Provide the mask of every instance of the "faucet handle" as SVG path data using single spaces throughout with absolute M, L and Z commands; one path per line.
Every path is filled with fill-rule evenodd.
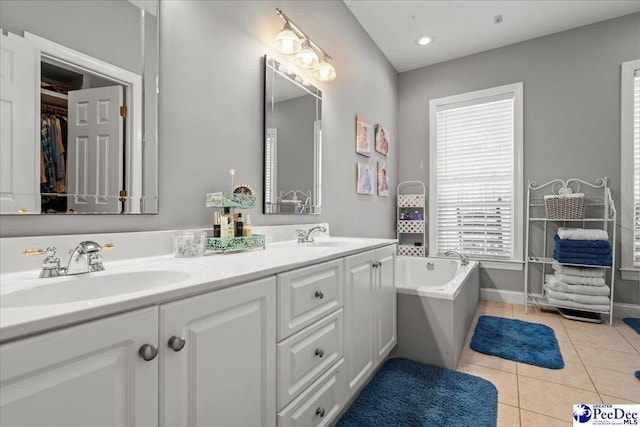
M 47 251 L 43 249 L 26 249 L 22 252 L 24 256 L 28 256 L 43 255 L 47 253 Z M 56 249 L 54 248 L 53 248 L 54 250 Z

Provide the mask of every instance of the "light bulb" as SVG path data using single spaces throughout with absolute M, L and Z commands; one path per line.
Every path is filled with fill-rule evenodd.
M 295 64 L 303 68 L 313 68 L 317 67 L 319 63 L 319 59 L 317 54 L 311 47 L 308 41 L 305 41 L 301 51 L 297 53 L 295 60 Z
M 319 63 L 318 67 L 315 68 L 313 72 L 313 77 L 320 81 L 326 82 L 334 80 L 336 76 L 335 68 L 325 59 Z
M 274 43 L 276 48 L 280 53 L 287 54 L 294 54 L 300 51 L 302 47 L 302 44 L 298 35 L 293 32 L 291 25 L 287 22 L 284 26 L 282 30 L 278 33 L 274 39 Z
M 417 43 L 423 46 L 425 46 L 431 43 L 432 43 L 433 39 L 432 37 L 422 35 L 417 41 Z

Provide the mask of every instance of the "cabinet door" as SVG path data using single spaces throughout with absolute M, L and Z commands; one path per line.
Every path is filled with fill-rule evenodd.
M 148 362 L 138 356 L 139 348 L 146 344 L 157 345 L 157 309 L 153 307 L 44 334 L 5 344 L 0 347 L 0 426 L 157 426 L 158 400 L 158 357 Z
M 360 387 L 375 368 L 376 359 L 375 342 L 375 309 L 376 311 L 373 265 L 375 261 L 375 250 L 362 253 L 345 258 L 345 300 L 344 304 L 345 334 L 344 345 L 346 373 L 347 378 L 346 385 L 346 401 L 350 398 Z
M 276 291 L 275 278 L 270 278 L 212 292 L 160 306 L 161 337 L 160 398 L 160 426 L 275 426 L 275 339 L 275 301 Z M 181 350 L 175 351 L 167 345 L 172 336 L 184 338 L 185 344 Z
M 377 340 L 376 344 L 377 356 L 377 362 L 382 361 L 390 352 L 397 343 L 396 301 L 395 278 L 395 257 L 396 247 L 394 245 L 378 249 L 376 255 L 379 267 L 375 269 L 377 290 Z

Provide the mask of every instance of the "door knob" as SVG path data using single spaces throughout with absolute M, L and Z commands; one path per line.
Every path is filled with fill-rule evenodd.
M 138 355 L 146 361 L 150 361 L 154 359 L 157 355 L 158 354 L 158 350 L 157 346 L 150 344 L 145 344 L 141 346 L 139 350 Z
M 183 349 L 184 347 L 186 342 L 184 338 L 176 336 L 172 336 L 168 341 L 168 347 L 177 352 Z

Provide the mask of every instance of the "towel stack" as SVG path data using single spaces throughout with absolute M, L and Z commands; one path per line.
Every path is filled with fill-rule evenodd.
M 545 292 L 549 303 L 555 305 L 573 308 L 582 310 L 608 312 L 610 307 L 610 288 L 606 285 L 603 270 L 598 268 L 565 266 L 555 262 L 552 265 L 555 274 L 546 275 L 545 280 Z
M 567 228 L 559 228 L 557 237 L 555 235 L 556 247 L 553 256 L 553 258 L 562 263 L 591 265 L 612 266 L 612 250 L 610 242 L 608 240 L 608 234 L 605 230 L 591 229 Z

